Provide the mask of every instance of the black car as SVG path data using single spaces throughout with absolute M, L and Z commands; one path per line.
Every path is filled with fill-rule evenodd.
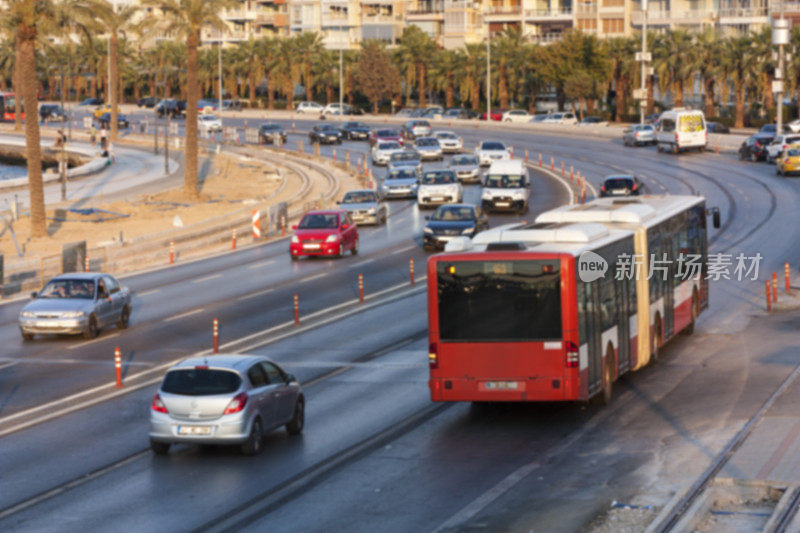
M 719 122 L 706 122 L 707 131 L 710 133 L 728 134 L 730 132 L 729 128 L 725 125 Z
M 105 127 L 106 129 L 110 128 L 111 118 L 111 114 L 107 112 L 100 116 L 98 120 L 98 123 L 101 128 Z M 118 129 L 128 129 L 130 125 L 129 121 L 126 116 L 122 114 L 118 114 L 117 119 Z
M 645 123 L 649 124 L 653 124 L 657 123 L 660 117 L 660 113 L 653 113 L 655 114 L 650 114 L 645 116 Z
M 774 124 L 766 124 L 761 127 L 758 134 L 768 134 L 774 136 L 777 131 L 777 125 L 773 123 Z M 787 124 L 782 124 L 783 133 L 795 133 L 791 129 Z
M 639 195 L 641 191 L 641 182 L 634 175 L 613 175 L 605 177 L 600 189 L 600 197 L 613 196 L 622 196 Z
M 313 126 L 309 133 L 309 138 L 311 143 L 328 144 L 342 144 L 342 132 L 333 125 L 329 124 Z
M 280 138 L 281 144 L 285 144 L 287 140 L 287 135 L 281 126 L 275 123 L 265 123 L 260 125 L 258 130 L 259 142 L 261 144 L 274 144 L 277 137 Z
M 171 99 L 162 99 L 155 107 L 155 112 L 158 117 L 163 117 L 168 114 L 172 118 L 176 118 L 182 115 L 181 103 L 177 100 Z M 185 103 L 182 109 L 185 110 Z
M 759 132 L 749 137 L 743 142 L 738 151 L 739 159 L 742 160 L 748 159 L 754 162 L 766 160 L 767 156 L 767 146 L 774 140 L 774 134 L 763 133 Z
M 480 207 L 469 204 L 447 204 L 438 207 L 432 216 L 424 217 L 429 221 L 423 229 L 423 246 L 425 250 L 443 249 L 446 243 L 454 237 L 462 236 L 471 238 L 478 233 L 489 228 L 488 217 Z
M 142 97 L 137 102 L 138 107 L 152 108 L 158 103 L 158 99 L 154 97 Z
M 100 106 L 104 104 L 104 103 L 103 99 L 99 98 L 88 98 L 78 104 L 80 106 Z
M 344 138 L 348 140 L 368 140 L 371 129 L 367 125 L 361 122 L 347 122 L 341 127 L 341 131 Z
M 39 109 L 40 120 L 43 122 L 54 121 L 60 121 L 64 119 L 65 115 L 64 111 L 60 105 L 54 104 L 42 104 Z

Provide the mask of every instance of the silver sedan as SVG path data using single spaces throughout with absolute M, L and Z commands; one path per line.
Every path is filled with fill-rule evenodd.
M 342 201 L 338 203 L 344 211 L 348 212 L 357 224 L 385 224 L 388 216 L 388 210 L 387 205 L 383 202 L 375 191 L 370 189 L 347 192 Z
M 624 130 L 623 135 L 623 144 L 626 146 L 637 146 L 656 143 L 655 134 L 655 130 L 653 126 L 649 124 L 636 124 Z
M 304 426 L 304 397 L 300 384 L 293 375 L 285 372 L 276 364 L 261 356 L 229 355 L 189 358 L 172 367 L 166 374 L 158 391 L 151 401 L 149 437 L 152 451 L 159 455 L 167 454 L 171 445 L 176 443 L 240 445 L 242 453 L 253 456 L 261 451 L 265 434 L 284 425 L 290 435 L 300 434 Z
M 40 292 L 32 294 L 33 300 L 22 308 L 19 317 L 19 326 L 23 340 L 28 341 L 33 339 L 35 334 L 81 334 L 88 339 L 95 338 L 102 327 L 115 324 L 120 329 L 128 328 L 131 308 L 131 295 L 129 289 L 120 285 L 116 279 L 108 274 L 96 273 L 71 273 L 58 276 L 47 283 Z
M 454 155 L 450 163 L 449 169 L 453 171 L 461 182 L 466 183 L 476 183 L 480 182 L 481 176 L 479 162 L 477 156 L 470 154 L 465 154 L 461 155 Z
M 441 145 L 435 137 L 422 137 L 417 139 L 416 144 L 416 150 L 419 154 L 422 160 L 443 160 L 443 150 Z

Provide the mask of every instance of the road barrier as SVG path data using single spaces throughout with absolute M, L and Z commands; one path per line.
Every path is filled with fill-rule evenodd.
M 121 364 L 121 355 L 120 348 L 116 346 L 114 356 L 115 371 L 116 381 L 116 387 L 121 389 L 122 385 Z
M 766 282 L 765 283 L 766 308 L 767 312 L 771 312 L 772 309 L 770 293 L 770 282 L 768 279 L 764 281 Z
M 415 283 L 414 264 L 414 260 L 413 258 L 409 260 L 409 264 L 410 284 L 412 287 Z
M 232 231 L 232 245 L 231 249 L 234 250 L 236 249 L 236 243 L 237 239 L 236 230 L 235 227 Z
M 170 265 L 174 264 L 175 254 L 174 241 L 170 240 L 169 251 L 169 263 Z
M 213 353 L 218 355 L 219 351 L 219 334 L 218 319 L 214 317 L 213 322 Z
M 293 300 L 294 318 L 295 325 L 299 325 L 300 321 L 299 314 L 299 301 L 297 293 L 296 292 L 293 296 Z
M 358 284 L 359 298 L 359 302 L 363 304 L 364 302 L 364 289 L 363 278 L 363 274 L 358 274 Z
M 776 272 L 772 272 L 772 295 L 773 303 L 777 303 L 778 298 L 777 293 L 777 276 Z
M 574 169 L 572 165 L 570 167 L 570 180 L 571 182 L 574 181 Z
M 539 167 L 542 167 L 542 155 L 540 152 L 538 156 L 538 161 Z
M 261 238 L 262 234 L 260 224 L 260 211 L 254 208 L 252 215 L 251 223 L 252 227 L 253 239 L 256 240 Z
M 90 270 L 90 259 L 88 254 L 87 254 L 84 259 L 84 270 L 85 272 L 89 272 Z
M 785 276 L 785 288 L 786 292 L 790 292 L 791 288 L 790 283 L 790 266 L 788 262 L 786 262 L 784 266 Z

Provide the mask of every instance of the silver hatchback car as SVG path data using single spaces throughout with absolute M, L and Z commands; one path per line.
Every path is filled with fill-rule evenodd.
M 216 355 L 207 357 L 186 359 L 174 366 L 167 372 L 159 389 L 152 400 L 150 414 L 150 442 L 153 453 L 165 455 L 173 443 L 240 445 L 243 455 L 256 455 L 262 450 L 263 438 L 268 432 L 285 425 L 289 435 L 301 434 L 304 424 L 304 397 L 300 384 L 294 376 L 285 372 L 276 364 L 263 357 L 239 355 Z
M 57 276 L 51 280 L 37 293 L 32 294 L 33 300 L 23 307 L 19 316 L 19 327 L 23 340 L 28 341 L 32 340 L 35 334 L 81 334 L 88 339 L 95 338 L 103 326 L 114 325 L 121 329 L 128 328 L 131 309 L 131 295 L 129 289 L 123 286 L 111 275 L 100 273 L 83 273 L 77 272 Z

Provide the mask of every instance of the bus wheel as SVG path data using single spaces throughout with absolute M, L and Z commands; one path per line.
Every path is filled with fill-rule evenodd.
M 614 353 L 613 348 L 609 346 L 606 357 L 603 372 L 602 390 L 595 396 L 596 404 L 605 406 L 610 404 L 611 402 L 613 390 L 613 375 Z
M 682 332 L 685 335 L 691 335 L 694 333 L 695 323 L 698 315 L 697 308 L 697 295 L 696 291 L 693 291 L 691 309 L 691 320 L 690 324 L 685 327 Z
M 652 365 L 653 364 L 657 363 L 660 353 L 659 341 L 661 336 L 660 333 L 660 326 L 661 320 L 659 315 L 656 315 L 656 324 L 654 327 L 654 332 L 652 340 L 652 345 L 650 361 Z

